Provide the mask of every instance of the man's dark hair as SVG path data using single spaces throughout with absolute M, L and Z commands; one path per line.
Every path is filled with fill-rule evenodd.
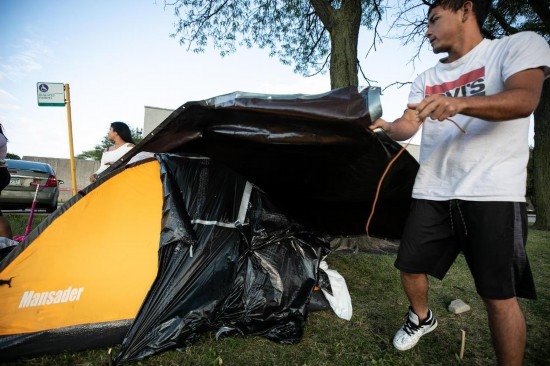
M 444 9 L 450 10 L 454 12 L 458 11 L 467 1 L 471 2 L 473 6 L 472 7 L 475 14 L 478 26 L 479 26 L 480 31 L 488 15 L 489 11 L 491 7 L 491 0 L 435 0 L 430 4 L 428 14 L 428 16 L 435 7 L 440 6 Z

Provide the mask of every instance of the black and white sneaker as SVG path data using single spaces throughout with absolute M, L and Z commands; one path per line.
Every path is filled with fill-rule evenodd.
M 430 310 L 428 310 L 428 318 L 421 323 L 420 324 L 419 319 L 410 306 L 404 325 L 399 329 L 394 337 L 393 342 L 394 347 L 399 350 L 402 351 L 408 350 L 414 347 L 422 336 L 434 330 L 437 326 L 437 321 Z

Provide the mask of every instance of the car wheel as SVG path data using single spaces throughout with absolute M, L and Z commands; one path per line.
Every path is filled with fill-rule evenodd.
M 56 203 L 52 205 L 47 207 L 46 210 L 47 213 L 53 213 L 57 208 L 57 202 L 54 202 Z

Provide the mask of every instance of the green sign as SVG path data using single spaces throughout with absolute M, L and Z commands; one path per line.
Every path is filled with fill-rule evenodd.
M 64 83 L 59 83 L 37 82 L 37 92 L 38 106 L 65 106 L 65 100 Z

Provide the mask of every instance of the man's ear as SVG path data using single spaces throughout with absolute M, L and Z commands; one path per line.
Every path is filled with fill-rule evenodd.
M 464 22 L 466 21 L 468 17 L 473 15 L 473 3 L 470 1 L 466 1 L 462 6 L 463 15 L 462 20 Z

